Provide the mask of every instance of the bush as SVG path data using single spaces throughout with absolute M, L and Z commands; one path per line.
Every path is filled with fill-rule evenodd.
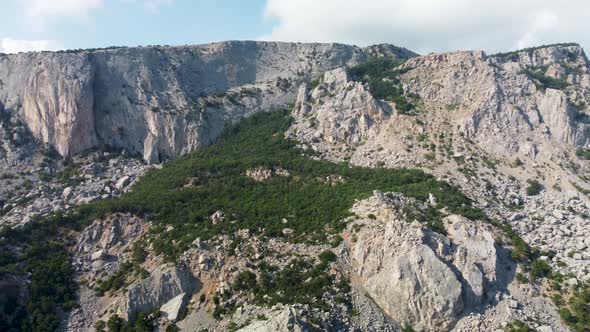
M 580 158 L 586 160 L 590 160 L 590 150 L 580 147 L 579 146 L 576 150 L 576 155 Z
M 538 279 L 541 278 L 549 277 L 552 271 L 550 266 L 545 262 L 541 260 L 537 259 L 531 263 L 530 268 L 530 278 L 532 282 L 534 282 Z
M 506 332 L 533 332 L 534 330 L 529 326 L 525 323 L 519 320 L 515 320 L 508 324 L 508 325 L 505 329 Z
M 319 257 L 320 261 L 326 263 L 333 262 L 336 260 L 337 256 L 331 251 L 327 250 L 319 254 L 318 259 Z
M 515 278 L 518 282 L 520 284 L 525 284 L 529 282 L 529 279 L 523 274 L 519 272 L 519 273 L 516 274 Z
M 519 167 L 525 164 L 517 157 L 513 162 L 512 165 L 512 167 Z
M 234 289 L 239 291 L 242 290 L 244 291 L 254 289 L 256 286 L 257 281 L 256 274 L 255 274 L 250 271 L 244 271 L 237 275 L 237 276 L 234 281 L 233 286 Z
M 531 179 L 527 180 L 528 184 L 526 191 L 528 196 L 534 196 L 540 194 L 542 190 L 543 192 L 544 187 L 536 180 L 529 180 Z
M 316 79 L 309 82 L 309 90 L 313 90 L 321 84 L 321 83 L 320 79 Z
M 167 326 L 165 332 L 178 332 L 181 330 L 174 324 L 170 324 L 172 325 Z

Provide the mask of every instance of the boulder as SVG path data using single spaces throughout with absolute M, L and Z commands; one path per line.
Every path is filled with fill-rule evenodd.
M 90 257 L 92 261 L 96 261 L 101 260 L 107 255 L 107 251 L 103 249 L 101 249 L 91 254 L 91 257 Z
M 185 304 L 186 298 L 187 298 L 186 293 L 181 293 L 175 297 L 170 300 L 160 307 L 160 311 L 163 315 L 165 317 L 170 321 L 176 321 L 179 317 L 179 315 Z
M 128 176 L 126 175 L 122 177 L 116 182 L 115 187 L 116 189 L 120 190 L 124 189 L 127 185 L 129 185 L 131 178 Z
M 237 331 L 239 332 L 301 332 L 310 330 L 310 326 L 302 319 L 298 316 L 294 309 L 286 307 L 271 312 L 265 315 L 269 319 L 255 321 L 245 327 Z
M 137 313 L 144 312 L 164 306 L 167 316 L 176 318 L 178 313 L 184 306 L 189 298 L 197 288 L 198 282 L 188 269 L 183 267 L 174 267 L 172 268 L 161 268 L 155 271 L 152 271 L 149 277 L 129 287 L 125 301 L 126 307 L 125 313 L 128 319 L 133 319 Z

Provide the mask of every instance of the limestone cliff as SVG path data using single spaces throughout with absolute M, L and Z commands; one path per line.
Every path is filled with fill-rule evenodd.
M 37 139 L 52 146 L 63 156 L 68 156 L 99 145 L 108 145 L 143 154 L 146 160 L 154 162 L 181 154 L 214 141 L 227 121 L 233 121 L 252 112 L 277 108 L 293 101 L 299 84 L 333 68 L 362 62 L 372 55 L 383 54 L 406 58 L 416 55 L 410 51 L 388 45 L 380 45 L 364 49 L 340 44 L 314 44 L 236 41 L 193 46 L 128 48 L 50 53 L 51 52 L 0 55 L 0 103 L 10 115 L 22 118 Z

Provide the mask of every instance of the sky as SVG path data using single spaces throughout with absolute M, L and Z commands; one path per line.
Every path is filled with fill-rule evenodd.
M 389 43 L 405 47 L 422 54 L 458 50 L 481 49 L 491 53 L 559 42 L 577 42 L 590 48 L 590 0 L 330 0 L 0 0 L 2 4 L 0 14 L 0 53 L 31 51 L 88 48 L 118 46 L 198 44 L 226 40 L 266 40 L 316 42 L 337 42 L 362 46 L 381 43 Z

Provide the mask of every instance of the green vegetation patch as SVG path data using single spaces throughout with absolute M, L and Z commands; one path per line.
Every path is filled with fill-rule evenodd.
M 577 332 L 585 332 L 590 331 L 590 283 L 585 283 L 575 287 L 571 293 L 567 303 L 563 304 L 559 310 L 560 315 L 567 325 Z M 556 305 L 560 306 L 557 302 Z
M 590 160 L 590 149 L 587 149 L 580 147 L 576 149 L 576 155 L 580 158 L 586 160 Z
M 348 72 L 351 76 L 353 80 L 360 81 L 364 83 L 368 83 L 372 95 L 376 98 L 394 102 L 398 111 L 403 114 L 411 114 L 416 108 L 414 101 L 419 98 L 415 95 L 405 94 L 399 78 L 399 76 L 409 71 L 410 67 L 400 68 L 404 61 L 388 57 L 375 57 L 364 63 L 350 68 L 349 67 Z
M 565 80 L 561 79 L 557 79 L 546 75 L 545 71 L 542 67 L 541 69 L 524 69 L 523 71 L 530 79 L 534 81 L 536 85 L 540 90 L 544 90 L 548 88 L 559 90 L 563 90 L 570 85 Z
M 493 57 L 514 62 L 518 61 L 520 53 L 526 52 L 531 57 L 535 51 L 541 49 L 552 47 L 569 47 L 580 46 L 576 43 L 556 43 L 554 44 L 543 45 L 535 47 L 531 47 L 509 52 L 499 53 L 493 54 L 488 57 Z M 568 60 L 573 61 L 577 56 L 570 52 L 568 55 Z
M 19 303 L 17 298 L 10 299 L 11 303 L 4 303 L 4 312 L 0 314 L 0 331 L 32 331 L 47 332 L 56 330 L 61 322 L 58 313 L 58 308 L 69 310 L 76 306 L 76 296 L 77 286 L 74 280 L 74 271 L 70 261 L 69 253 L 63 245 L 52 242 L 42 241 L 34 243 L 23 253 L 16 267 L 17 260 L 15 256 L 3 255 L 6 260 L 0 261 L 2 273 L 19 274 L 29 273 L 30 283 L 28 287 L 28 297 L 25 304 Z M 8 252 L 8 247 L 0 243 L 0 251 Z M 12 267 L 9 271 L 4 268 Z M 13 319 L 8 319 L 11 315 Z
M 247 270 L 240 273 L 234 280 L 232 289 L 250 294 L 252 301 L 259 305 L 272 306 L 279 303 L 286 304 L 292 304 L 297 303 L 310 305 L 315 308 L 321 308 L 328 311 L 330 306 L 326 300 L 326 296 L 333 297 L 338 301 L 343 302 L 348 301 L 344 296 L 350 292 L 350 286 L 347 280 L 336 281 L 335 277 L 328 273 L 329 264 L 334 261 L 336 257 L 330 250 L 319 255 L 319 263 L 312 260 L 300 258 L 294 259 L 285 267 L 281 269 L 263 262 L 253 267 L 254 272 Z
M 249 229 L 252 233 L 270 236 L 283 236 L 282 231 L 285 227 L 292 229 L 291 240 L 299 242 L 325 243 L 330 234 L 336 234 L 344 228 L 346 219 L 355 200 L 369 197 L 374 190 L 398 192 L 425 202 L 430 192 L 436 196 L 441 207 L 447 207 L 450 211 L 475 219 L 484 218 L 483 213 L 471 206 L 472 202 L 456 188 L 419 170 L 352 167 L 345 163 L 338 164 L 312 159 L 296 147 L 296 143 L 284 137 L 285 130 L 289 127 L 291 120 L 286 111 L 277 111 L 270 113 L 262 113 L 244 120 L 239 124 L 228 128 L 220 139 L 218 144 L 170 162 L 163 169 L 151 171 L 139 181 L 131 192 L 117 199 L 102 201 L 82 208 L 80 212 L 85 215 L 93 215 L 120 212 L 128 212 L 148 218 L 156 222 L 151 231 L 159 235 L 152 244 L 157 253 L 163 253 L 172 259 L 186 250 L 195 238 L 208 239 L 220 234 L 231 234 L 240 229 Z M 257 167 L 280 168 L 289 171 L 289 176 L 275 176 L 264 181 L 257 181 L 244 175 L 246 171 Z M 225 214 L 225 220 L 215 223 L 209 217 L 218 210 Z M 332 183 L 325 178 L 336 175 L 346 180 L 341 183 Z M 287 225 L 280 222 L 284 218 L 288 220 Z
M 527 324 L 519 320 L 515 320 L 508 324 L 504 330 L 504 331 L 509 332 L 531 332 L 536 331 L 533 329 Z
M 533 179 L 528 179 L 530 180 L 527 180 L 528 185 L 526 189 L 526 192 L 528 196 L 534 196 L 538 195 L 544 190 L 544 186 L 538 181 Z

